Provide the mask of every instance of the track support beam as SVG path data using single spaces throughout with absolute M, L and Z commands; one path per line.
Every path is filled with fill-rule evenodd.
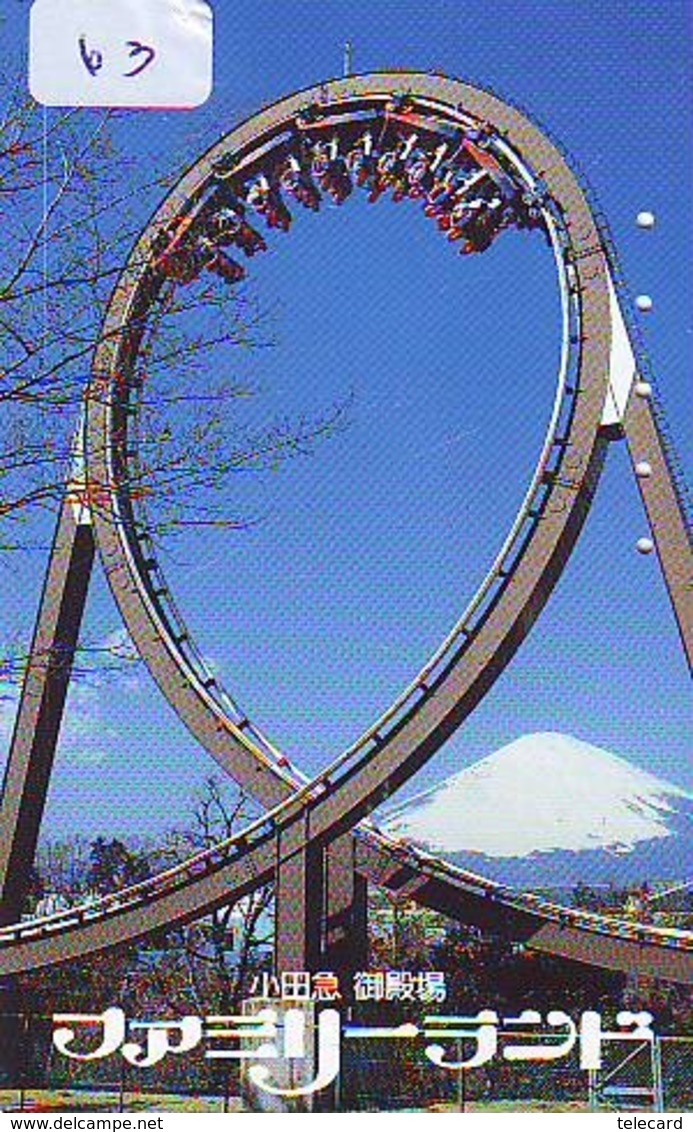
M 0 801 L 0 925 L 19 921 L 30 886 L 39 833 L 56 750 L 93 563 L 95 546 L 92 528 L 85 510 L 72 503 L 68 489 L 60 509 L 23 686 Z M 17 1087 L 22 1073 L 21 989 L 13 977 L 0 984 L 0 1083 Z
M 59 515 L 15 725 L 0 803 L 0 924 L 12 923 L 19 919 L 29 886 L 43 812 L 53 764 L 94 557 L 93 531 L 83 510 L 75 506 L 66 494 Z
M 276 870 L 275 911 L 275 969 L 278 975 L 289 972 L 313 972 L 320 969 L 324 888 L 323 850 L 310 842 L 309 814 L 305 814 L 303 821 L 294 823 L 277 837 L 278 855 Z
M 639 395 L 637 383 L 628 404 L 624 422 L 624 430 L 640 493 L 655 543 L 665 583 L 689 666 L 693 669 L 693 581 L 691 541 L 683 504 L 676 489 L 675 480 L 667 456 L 666 438 L 661 433 L 649 395 Z
M 343 998 L 348 1003 L 352 999 L 354 974 L 360 970 L 366 970 L 368 966 L 367 905 L 367 882 L 365 877 L 356 871 L 356 841 L 353 833 L 349 832 L 334 840 L 328 847 L 325 854 L 325 921 L 323 947 L 323 962 L 324 968 L 338 975 Z

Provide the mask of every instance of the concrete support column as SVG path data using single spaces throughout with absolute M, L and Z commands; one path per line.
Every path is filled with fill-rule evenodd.
M 324 888 L 323 850 L 311 845 L 309 826 L 310 814 L 306 813 L 302 821 L 294 824 L 284 833 L 279 833 L 275 899 L 276 908 L 275 943 L 275 969 L 278 974 L 288 971 L 317 971 L 321 965 Z
M 94 556 L 94 542 L 91 525 L 84 521 L 84 512 L 66 499 L 61 508 L 39 611 L 4 780 L 0 808 L 0 923 L 11 923 L 19 918 L 28 887 L 51 773 Z
M 351 1002 L 354 972 L 366 969 L 368 964 L 367 911 L 367 882 L 364 876 L 357 873 L 355 867 L 355 837 L 351 831 L 331 842 L 325 853 L 325 925 L 323 947 L 323 961 L 325 969 L 333 971 L 338 975 L 345 1002 Z
M 66 497 L 59 514 L 16 719 L 0 801 L 0 925 L 19 921 L 30 883 L 40 829 L 94 557 L 94 538 L 86 513 Z M 23 1040 L 20 1012 L 25 1006 L 17 980 L 11 978 L 0 984 L 0 1082 L 17 1088 L 21 1085 Z
M 667 456 L 667 442 L 658 425 L 654 409 L 649 396 L 637 393 L 643 383 L 637 383 L 629 401 L 624 422 L 625 433 L 640 493 L 654 539 L 665 583 L 689 665 L 693 668 L 693 555 L 683 502 L 678 494 Z

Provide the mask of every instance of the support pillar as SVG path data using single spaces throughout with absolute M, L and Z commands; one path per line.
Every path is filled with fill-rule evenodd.
M 23 1076 L 23 1019 L 21 1015 L 20 996 L 16 978 L 4 978 L 0 984 L 0 1090 L 20 1089 Z
M 676 485 L 675 468 L 670 466 L 666 439 L 658 423 L 656 409 L 648 395 L 638 395 L 638 384 L 631 396 L 624 420 L 624 429 L 640 493 L 655 542 L 665 584 L 689 666 L 693 667 L 693 592 L 691 588 L 691 538 L 686 519 L 684 504 Z
M 367 908 L 367 879 L 357 873 L 355 867 L 356 836 L 350 831 L 336 839 L 328 846 L 326 853 L 324 954 L 323 961 L 325 969 L 333 971 L 338 975 L 345 1003 L 350 1004 L 352 1000 L 353 978 L 357 971 L 366 970 L 368 965 Z
M 94 539 L 87 511 L 70 501 L 68 494 L 61 507 L 39 610 L 5 774 L 0 805 L 0 924 L 8 924 L 19 919 L 29 884 L 46 798 L 94 556 Z
M 324 890 L 323 865 L 323 850 L 311 844 L 309 827 L 310 815 L 307 811 L 302 821 L 278 836 L 278 854 L 276 874 L 275 911 L 275 969 L 278 974 L 290 971 L 302 972 L 319 970 L 321 965 L 322 921 Z
M 72 502 L 68 492 L 60 510 L 25 676 L 0 798 L 0 924 L 10 924 L 20 919 L 29 886 L 52 767 L 94 558 L 94 538 L 86 509 Z M 0 1082 L 17 1088 L 22 1071 L 21 1010 L 26 1008 L 17 979 L 8 979 L 0 985 Z

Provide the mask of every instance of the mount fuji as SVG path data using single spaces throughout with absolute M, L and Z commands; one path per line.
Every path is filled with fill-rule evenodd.
M 692 795 L 679 786 L 659 778 L 602 749 L 567 735 L 549 732 L 526 735 L 385 814 L 378 823 L 389 835 L 408 839 L 458 865 L 510 885 L 562 888 L 582 881 L 592 884 L 626 884 L 686 879 L 693 866 L 689 845 Z

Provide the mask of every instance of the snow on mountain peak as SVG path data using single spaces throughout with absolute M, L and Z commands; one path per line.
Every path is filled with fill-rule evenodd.
M 550 732 L 525 735 L 385 815 L 382 828 L 394 836 L 405 836 L 438 853 L 475 852 L 491 858 L 511 858 L 558 850 L 577 851 L 599 849 L 618 855 L 631 852 L 636 843 L 670 836 L 666 818 L 678 811 L 670 799 L 692 797 L 685 790 L 663 780 L 598 747 L 565 734 Z

